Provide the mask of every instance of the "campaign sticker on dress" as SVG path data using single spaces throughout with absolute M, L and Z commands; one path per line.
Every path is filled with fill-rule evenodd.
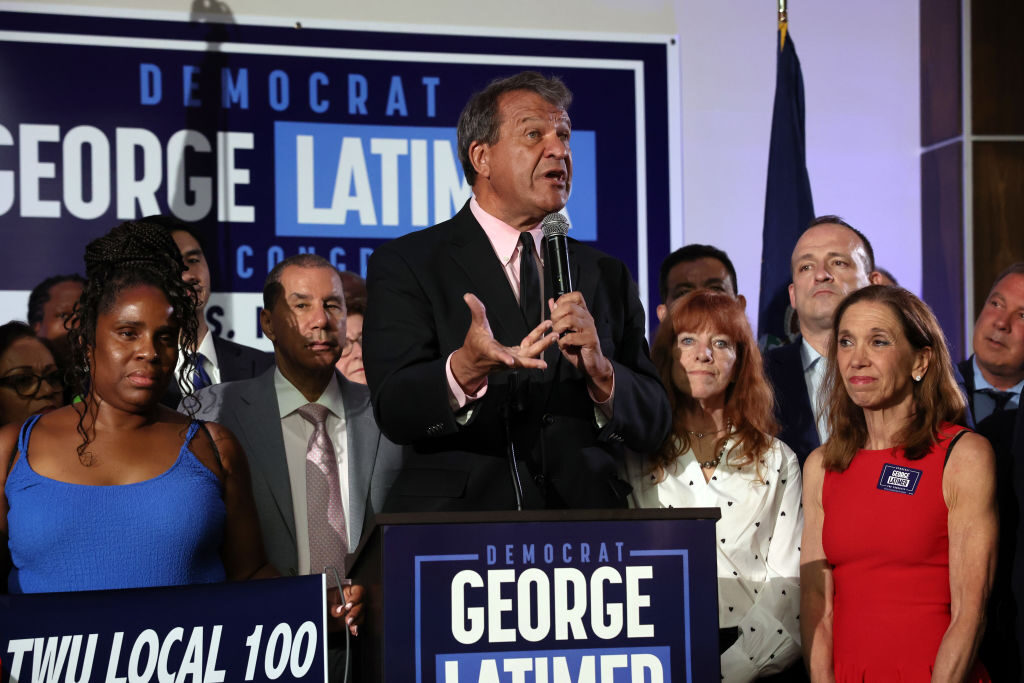
M 906 467 L 888 463 L 883 466 L 877 489 L 909 495 L 914 495 L 922 474 L 921 470 Z

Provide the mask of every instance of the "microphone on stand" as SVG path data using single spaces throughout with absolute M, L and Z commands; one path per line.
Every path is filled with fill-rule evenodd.
M 553 285 L 552 298 L 556 300 L 561 296 L 575 290 L 569 262 L 567 235 L 570 225 L 568 219 L 562 214 L 557 212 L 546 215 L 541 224 L 545 249 L 545 269 L 550 275 L 550 281 Z

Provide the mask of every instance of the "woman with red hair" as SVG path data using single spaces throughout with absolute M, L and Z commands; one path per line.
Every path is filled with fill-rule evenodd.
M 716 527 L 722 681 L 747 681 L 783 672 L 772 680 L 800 680 L 800 671 L 786 671 L 799 657 L 799 543 L 802 527 L 800 467 L 792 449 L 774 438 L 773 395 L 763 373 L 761 356 L 740 302 L 721 292 L 697 289 L 676 302 L 656 335 L 651 355 L 667 390 L 673 413 L 673 428 L 661 450 L 646 458 L 635 457 L 627 460 L 627 473 L 634 487 L 633 504 L 639 507 L 720 507 L 723 515 Z

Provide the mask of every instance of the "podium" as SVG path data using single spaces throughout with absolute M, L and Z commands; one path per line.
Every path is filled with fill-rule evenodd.
M 721 513 L 718 508 L 601 510 L 381 514 L 349 560 L 349 577 L 366 588 L 367 617 L 354 649 L 361 680 L 389 683 L 616 683 L 702 682 L 719 681 L 718 622 L 715 524 Z

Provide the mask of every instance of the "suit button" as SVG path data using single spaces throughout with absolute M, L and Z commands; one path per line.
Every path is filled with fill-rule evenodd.
M 552 414 L 545 413 L 542 417 L 542 423 L 545 425 L 551 425 L 555 423 L 555 418 Z
M 543 489 L 545 486 L 546 480 L 543 474 L 537 474 L 533 477 L 537 486 Z

